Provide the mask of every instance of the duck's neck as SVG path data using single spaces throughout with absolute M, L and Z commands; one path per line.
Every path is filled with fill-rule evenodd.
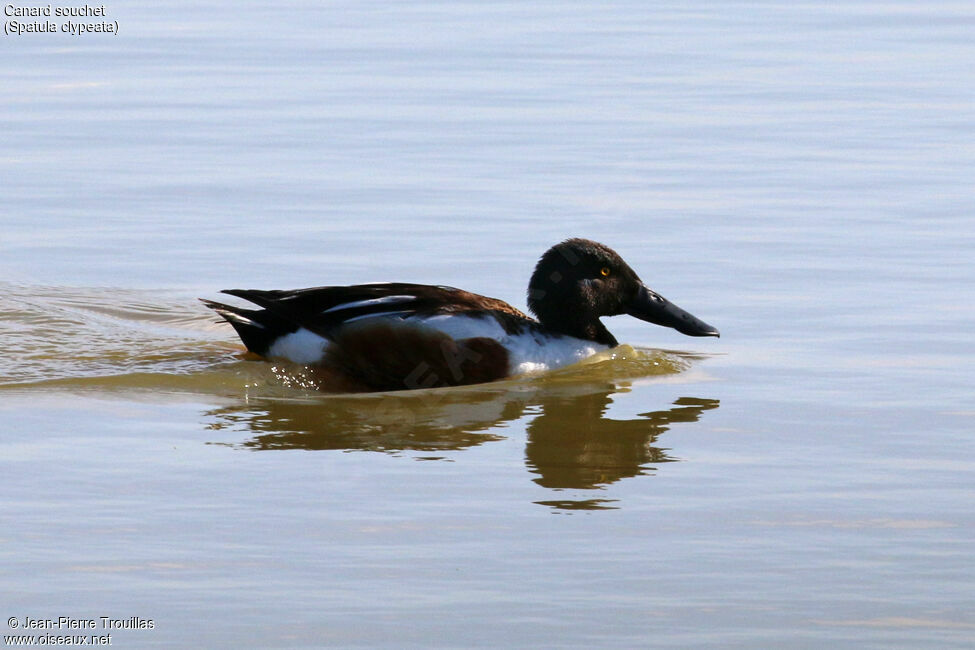
M 560 334 L 598 343 L 612 348 L 618 346 L 618 342 L 598 318 L 590 319 L 568 318 L 546 318 L 539 314 L 539 322 L 548 330 Z
M 543 258 L 530 280 L 528 292 L 528 306 L 544 328 L 555 333 L 590 341 L 611 347 L 616 347 L 618 342 L 602 323 L 592 309 L 587 308 L 591 301 L 587 301 L 578 284 L 566 282 L 560 272 L 548 273 L 542 271 Z

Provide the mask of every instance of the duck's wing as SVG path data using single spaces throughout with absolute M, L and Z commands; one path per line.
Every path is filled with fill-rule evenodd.
M 518 333 L 535 321 L 505 302 L 451 287 L 404 283 L 376 283 L 362 285 L 317 287 L 294 290 L 253 290 L 231 289 L 223 292 L 249 301 L 272 313 L 278 318 L 327 338 L 332 338 L 338 329 L 353 323 L 375 318 L 405 319 L 452 315 L 492 317 L 509 333 Z
M 508 352 L 499 341 L 506 336 L 537 326 L 536 322 L 505 302 L 450 287 L 397 283 L 301 289 L 288 291 L 230 290 L 223 292 L 248 300 L 264 309 L 246 309 L 209 301 L 203 302 L 232 324 L 249 350 L 265 357 L 282 357 L 332 371 L 374 391 L 476 383 L 502 378 L 509 373 Z

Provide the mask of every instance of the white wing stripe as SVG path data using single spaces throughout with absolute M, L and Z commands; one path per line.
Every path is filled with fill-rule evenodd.
M 339 304 L 323 311 L 323 314 L 344 310 L 375 305 L 392 304 L 399 304 L 416 300 L 416 296 L 406 295 L 394 295 Z
M 388 311 L 384 312 L 368 313 L 343 320 L 341 325 L 345 325 L 356 321 L 373 318 L 387 318 L 397 316 L 407 315 L 413 313 L 409 311 Z

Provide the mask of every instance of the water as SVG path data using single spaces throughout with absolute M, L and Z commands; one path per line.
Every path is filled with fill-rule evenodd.
M 975 192 L 971 181 L 975 160 L 974 12 L 968 3 L 752 3 L 298 4 L 105 6 L 120 35 L 6 35 L 0 67 L 0 477 L 0 611 L 9 617 L 153 619 L 153 630 L 114 630 L 113 645 L 121 647 L 371 647 L 504 645 L 518 647 L 970 647 L 975 644 L 974 467 Z M 568 236 L 586 236 L 614 246 L 652 287 L 721 330 L 722 339 L 693 339 L 622 316 L 606 323 L 628 347 L 552 375 L 459 389 L 385 395 L 323 395 L 302 368 L 242 359 L 236 337 L 195 299 L 232 287 L 279 288 L 389 280 L 452 284 L 523 306 L 530 269 L 546 247 Z

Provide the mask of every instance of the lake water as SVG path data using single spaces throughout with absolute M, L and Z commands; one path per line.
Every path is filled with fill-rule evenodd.
M 31 619 L 152 620 L 152 629 L 109 629 L 115 647 L 972 647 L 975 643 L 975 182 L 975 7 L 969 2 L 725 3 L 313 3 L 106 4 L 119 34 L 25 34 L 0 38 L 0 610 L 12 635 Z M 606 322 L 626 347 L 561 372 L 468 388 L 379 395 L 326 395 L 310 389 L 304 369 L 241 359 L 238 338 L 197 300 L 227 288 L 281 288 L 394 280 L 458 286 L 523 306 L 527 278 L 543 250 L 570 235 L 593 238 L 616 248 L 649 285 L 722 331 L 721 339 L 694 339 L 623 316 Z

